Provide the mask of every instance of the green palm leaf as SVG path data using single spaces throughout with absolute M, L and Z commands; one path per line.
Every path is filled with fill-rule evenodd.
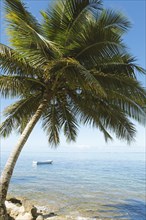
M 110 138 L 111 140 L 111 137 L 107 131 L 106 129 L 115 133 L 117 137 L 121 139 L 126 139 L 129 143 L 135 135 L 135 131 L 134 126 L 129 120 L 124 112 L 119 105 L 120 104 L 113 103 L 105 99 L 106 100 L 100 100 L 96 97 L 92 96 L 92 94 L 85 94 L 85 97 L 81 96 L 82 97 L 78 96 L 72 94 L 71 96 L 76 106 L 77 105 L 79 109 L 79 114 L 80 122 L 86 125 L 86 124 L 90 125 L 94 127 L 98 127 L 103 133 L 105 135 L 106 139 Z M 88 104 L 87 106 L 84 100 L 88 100 Z M 129 112 L 126 113 L 129 114 Z
M 8 137 L 15 128 L 18 132 L 22 133 L 22 132 L 32 116 L 38 106 L 38 104 L 41 98 L 41 96 L 38 92 L 38 94 L 32 95 L 24 98 L 16 102 L 8 107 L 4 110 L 4 115 L 6 118 L 6 120 L 1 124 L 0 129 L 0 135 L 4 137 Z
M 20 52 L 25 56 L 27 55 L 28 59 L 33 55 L 33 53 L 44 56 L 46 59 L 50 59 L 61 54 L 61 53 L 55 43 L 50 41 L 50 40 L 45 38 L 42 34 L 41 26 L 37 21 L 32 15 L 30 12 L 28 12 L 24 4 L 19 0 L 14 0 L 13 2 L 9 0 L 6 0 L 5 3 L 6 12 L 6 16 L 7 20 L 9 23 L 7 30 L 9 34 L 12 45 Z M 30 50 L 30 48 L 32 50 L 31 55 L 29 58 Z M 37 53 L 38 51 L 39 49 L 39 54 Z
M 60 112 L 62 120 L 62 125 L 64 132 L 64 134 L 69 142 L 71 141 L 75 141 L 76 139 L 78 128 L 78 124 L 76 118 L 73 114 L 72 112 L 72 108 L 70 104 L 68 103 L 61 102 L 59 103 L 60 105 Z
M 66 86 L 75 90 L 76 90 L 79 88 L 84 89 L 82 90 L 87 89 L 102 96 L 106 96 L 106 92 L 105 92 L 103 87 L 100 84 L 94 75 L 89 72 L 86 68 L 74 59 L 69 58 L 67 59 L 61 59 L 58 61 L 53 62 L 50 68 L 49 74 L 54 78 L 53 89 L 57 89 L 55 87 L 56 85 L 60 87 L 60 83 L 63 81 L 64 84 L 66 81 Z M 56 82 L 55 80 L 56 78 Z
M 44 114 L 42 118 L 43 121 L 42 126 L 44 130 L 47 134 L 49 138 L 48 139 L 48 140 L 51 145 L 51 146 L 55 146 L 59 144 L 60 140 L 59 138 L 59 134 L 61 127 L 62 121 L 61 123 L 60 114 L 58 110 L 58 106 L 55 105 L 50 103 L 50 104 L 47 109 L 47 110 Z
M 28 94 L 32 94 L 32 93 L 40 91 L 40 92 L 43 91 L 45 85 L 41 82 L 36 79 L 22 77 L 20 76 L 0 76 L 0 91 L 2 96 L 6 98 L 9 97 L 14 97 L 23 96 Z
M 3 74 L 13 75 L 32 76 L 32 75 L 34 76 L 38 74 L 38 69 L 37 69 L 33 66 L 31 66 L 27 59 L 26 59 L 17 51 L 5 45 L 1 44 L 0 45 L 0 69 L 5 73 Z
M 97 18 L 97 22 L 100 27 L 104 29 L 109 29 L 117 33 L 123 34 L 126 31 L 131 27 L 131 23 L 129 21 L 126 16 L 124 16 L 121 12 L 117 11 L 116 12 L 110 9 L 104 9 L 101 14 L 99 18 L 99 15 Z
M 101 10 L 101 1 L 99 0 L 82 0 L 78 1 L 70 0 L 63 0 L 61 1 L 57 1 L 57 2 L 54 7 L 47 10 L 47 13 L 43 12 L 42 13 L 44 19 L 44 23 L 43 28 L 44 26 L 44 31 L 47 37 L 58 42 L 62 45 L 66 44 L 69 39 L 69 38 L 72 33 L 73 35 L 72 30 L 79 30 L 79 28 L 78 28 L 81 24 L 86 23 L 87 17 L 87 13 L 93 13 L 94 10 Z

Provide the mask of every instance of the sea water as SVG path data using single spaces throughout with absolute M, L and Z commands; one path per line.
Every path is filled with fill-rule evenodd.
M 99 152 L 91 153 L 75 153 L 62 153 L 55 151 L 53 152 L 22 152 L 22 153 L 17 163 L 10 185 L 9 193 L 18 196 L 25 197 L 32 200 L 36 204 L 60 215 L 64 215 L 72 216 L 76 219 L 105 219 L 146 220 L 146 172 L 145 157 L 144 153 L 97 153 Z M 44 165 L 32 166 L 32 160 L 53 160 L 53 165 Z M 3 151 L 1 154 L 1 168 L 4 166 L 8 153 Z

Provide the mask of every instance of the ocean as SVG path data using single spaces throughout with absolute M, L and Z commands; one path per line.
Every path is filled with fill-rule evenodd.
M 49 211 L 54 212 L 58 215 L 71 216 L 75 219 L 98 219 L 103 220 L 107 219 L 134 220 L 146 220 L 146 172 L 145 157 L 144 153 L 111 153 L 85 152 L 81 153 L 77 152 L 69 153 L 62 152 L 62 153 L 56 151 L 52 152 L 22 152 L 15 169 L 11 182 L 9 192 L 10 194 L 21 197 L 25 197 L 31 200 L 40 207 L 45 208 Z M 49 160 L 53 160 L 53 165 L 44 165 L 32 166 L 32 160 Z M 3 151 L 1 154 L 1 168 L 3 167 L 8 153 Z

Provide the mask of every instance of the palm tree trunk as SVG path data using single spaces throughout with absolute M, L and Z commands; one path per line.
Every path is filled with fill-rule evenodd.
M 29 136 L 35 125 L 41 116 L 43 111 L 47 104 L 47 99 L 45 99 L 39 106 L 35 113 L 32 117 L 30 121 L 29 121 L 21 135 L 19 140 L 17 144 L 10 155 L 4 169 L 0 179 L 0 220 L 8 220 L 8 216 L 6 211 L 5 202 L 7 194 L 10 181 L 14 168 L 20 153 Z

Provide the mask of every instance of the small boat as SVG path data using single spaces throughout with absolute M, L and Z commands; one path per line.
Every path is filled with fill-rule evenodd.
M 48 164 L 52 164 L 54 162 L 51 160 L 48 160 L 44 161 L 33 161 L 33 165 L 37 165 Z

